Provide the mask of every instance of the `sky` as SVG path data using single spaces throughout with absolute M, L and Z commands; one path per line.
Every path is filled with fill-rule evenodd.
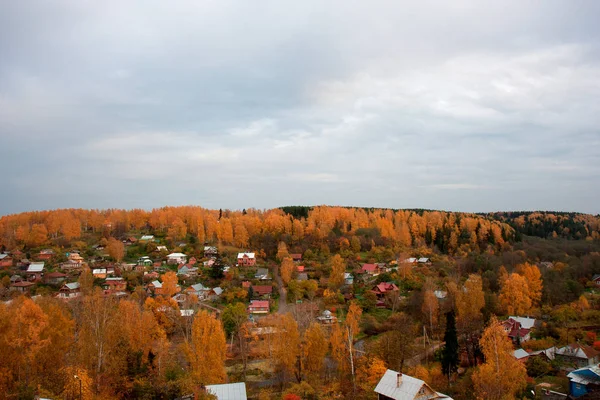
M 600 214 L 600 1 L 539 1 L 345 1 L 120 0 L 27 0 L 0 2 L 0 169 L 2 176 L 0 214 L 54 208 L 153 208 L 168 205 L 198 205 L 209 208 L 269 208 L 287 205 L 345 205 L 400 208 L 421 208 L 476 212 L 507 210 L 554 210 Z

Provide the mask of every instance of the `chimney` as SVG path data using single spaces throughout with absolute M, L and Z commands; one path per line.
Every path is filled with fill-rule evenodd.
M 402 373 L 397 373 L 397 387 L 399 388 L 401 386 L 402 382 Z

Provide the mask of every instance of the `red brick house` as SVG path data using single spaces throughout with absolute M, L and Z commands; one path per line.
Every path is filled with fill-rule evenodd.
M 256 260 L 255 253 L 238 253 L 237 260 L 237 264 L 241 266 L 252 266 L 256 265 Z

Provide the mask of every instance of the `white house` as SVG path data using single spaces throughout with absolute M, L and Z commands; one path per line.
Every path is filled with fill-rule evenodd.
M 378 395 L 378 400 L 418 400 L 425 399 L 429 400 L 436 399 L 453 400 L 448 396 L 435 391 L 426 383 L 419 379 L 388 369 L 377 385 L 374 390 Z
M 206 391 L 211 394 L 215 396 L 219 400 L 247 400 L 246 390 L 246 386 L 244 382 L 240 382 L 236 383 L 223 384 L 211 385 L 206 385 Z
M 183 264 L 187 262 L 187 257 L 185 254 L 181 253 L 172 253 L 167 256 L 167 263 L 170 264 Z

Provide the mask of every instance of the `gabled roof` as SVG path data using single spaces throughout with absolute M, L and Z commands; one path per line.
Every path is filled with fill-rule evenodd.
M 32 262 L 29 266 L 27 270 L 27 272 L 37 273 L 38 272 L 42 272 L 44 268 L 44 262 Z
M 376 264 L 363 264 L 362 268 L 360 269 L 364 272 L 373 272 L 376 270 L 377 266 Z
M 75 282 L 71 283 L 67 283 L 63 286 L 70 290 L 75 290 L 80 288 L 80 286 L 79 282 Z
M 196 283 L 198 284 L 191 285 L 190 288 L 197 292 L 202 291 L 209 290 L 201 283 Z
M 533 328 L 536 321 L 534 318 L 524 317 L 513 316 L 509 316 L 509 319 L 513 319 L 515 321 L 520 323 L 522 328 L 529 329 Z
M 595 274 L 592 279 L 594 281 L 598 280 L 599 278 L 600 280 L 600 274 Z
M 530 354 L 526 351 L 523 349 L 516 349 L 518 350 L 514 350 L 513 355 L 517 360 L 524 358 L 529 357 Z
M 162 288 L 162 282 L 158 281 L 159 280 L 155 280 L 150 283 L 156 288 Z
M 29 287 L 35 285 L 35 283 L 27 281 L 19 281 L 14 283 L 10 286 L 15 287 Z
M 581 345 L 578 343 L 574 343 L 561 348 L 560 348 L 555 351 L 555 354 L 560 355 L 579 358 L 584 359 L 590 359 L 600 355 L 600 352 L 596 350 L 590 346 Z
M 270 294 L 273 292 L 273 287 L 270 285 L 255 285 L 257 286 L 252 286 L 253 292 L 259 295 Z
M 68 276 L 67 275 L 67 274 L 55 271 L 56 272 L 51 272 L 44 275 L 46 279 L 51 278 L 49 279 L 55 278 L 59 278 Z
M 238 253 L 237 259 L 241 258 L 246 257 L 251 258 L 255 258 L 255 253 Z
M 7 257 L 11 258 L 10 257 L 8 254 L 4 253 L 3 253 L 1 254 L 0 255 L 0 260 L 2 260 Z
M 93 269 L 92 272 L 93 275 L 104 274 L 108 273 L 106 272 L 108 271 L 104 268 L 100 268 L 102 269 Z
M 594 365 L 595 366 L 586 367 L 575 370 L 569 373 L 567 376 L 573 382 L 585 385 L 589 384 L 593 384 L 600 385 L 600 366 Z
M 154 239 L 154 235 L 144 235 L 139 239 L 142 240 L 152 240 Z
M 303 273 L 299 273 L 297 276 L 297 281 L 307 281 L 308 279 L 308 274 L 304 272 Z
M 211 290 L 215 293 L 215 295 L 219 296 L 223 293 L 223 289 L 219 287 L 216 287 Z
M 393 283 L 389 282 L 382 282 L 377 285 L 376 286 L 376 290 L 380 292 L 381 293 L 385 293 L 389 291 L 397 291 L 399 290 L 397 286 Z
M 244 382 L 235 383 L 212 385 L 206 385 L 206 391 L 216 396 L 218 400 L 247 400 L 246 391 L 246 386 Z
M 172 253 L 166 256 L 169 258 L 177 258 L 186 257 L 186 255 L 182 253 L 178 252 L 180 253 Z
M 423 381 L 405 374 L 402 374 L 400 384 L 398 386 L 398 372 L 388 369 L 377 385 L 374 391 L 385 396 L 395 400 L 413 400 L 418 397 L 420 389 L 430 390 L 433 394 L 428 397 L 423 397 L 429 399 L 444 399 L 451 400 L 451 398 L 440 393 L 436 393 L 432 388 Z
M 426 263 L 430 262 L 430 259 L 426 257 L 422 257 L 417 260 L 418 263 Z
M 269 308 L 269 301 L 264 300 L 251 300 L 250 303 L 249 307 L 268 308 Z

